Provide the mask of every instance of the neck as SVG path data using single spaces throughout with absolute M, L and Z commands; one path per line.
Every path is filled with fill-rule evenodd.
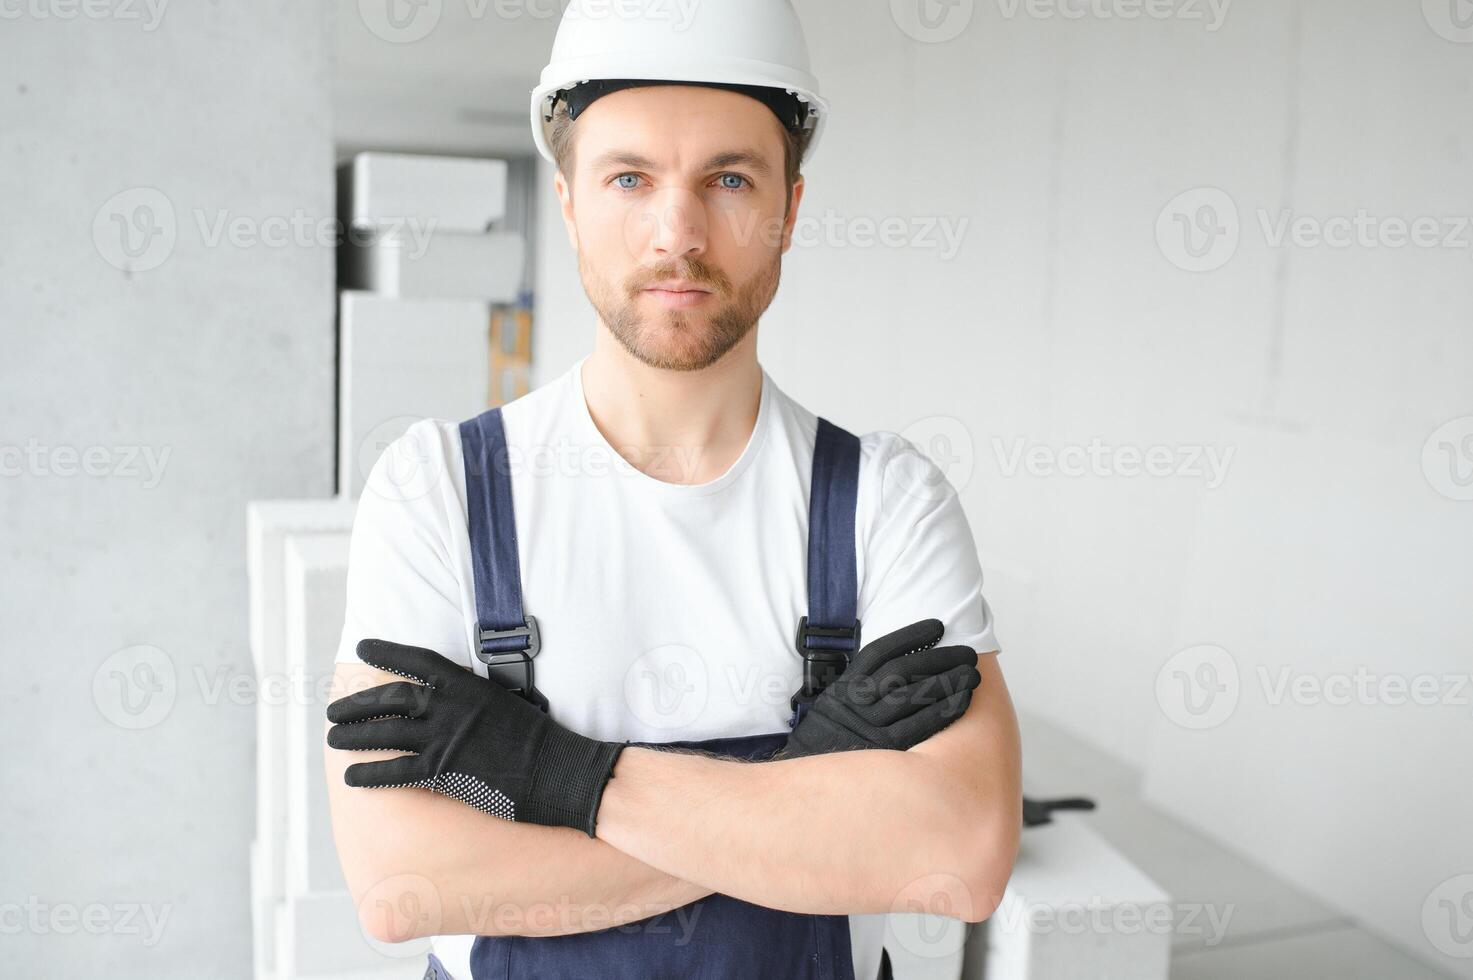
M 589 413 L 606 440 L 636 467 L 653 478 L 672 483 L 699 484 L 718 478 L 737 460 L 753 434 L 761 396 L 761 370 L 756 358 L 756 329 L 751 332 L 715 364 L 697 371 L 675 371 L 651 367 L 630 355 L 605 328 L 598 329 L 594 350 L 582 366 L 582 385 Z

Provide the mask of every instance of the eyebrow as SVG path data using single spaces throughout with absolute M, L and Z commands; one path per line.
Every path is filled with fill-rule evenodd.
M 761 155 L 752 150 L 734 150 L 716 154 L 706 160 L 700 168 L 705 171 L 734 166 L 744 166 L 763 176 L 771 176 L 772 168 Z M 636 153 L 625 151 L 609 151 L 596 158 L 591 165 L 594 170 L 602 171 L 610 167 L 623 166 L 647 170 L 659 169 L 657 163 Z

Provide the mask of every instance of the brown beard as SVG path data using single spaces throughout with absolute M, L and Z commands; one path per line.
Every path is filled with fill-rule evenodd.
M 680 371 L 698 371 L 716 363 L 751 331 L 775 295 L 780 280 L 782 252 L 774 251 L 772 260 L 736 291 L 734 297 L 727 277 L 694 258 L 677 267 L 644 271 L 621 295 L 593 273 L 579 252 L 579 268 L 586 295 L 609 330 L 630 355 L 653 368 Z M 684 279 L 712 289 L 717 303 L 727 296 L 733 297 L 712 312 L 671 310 L 646 313 L 639 310 L 640 293 L 648 284 L 665 279 Z

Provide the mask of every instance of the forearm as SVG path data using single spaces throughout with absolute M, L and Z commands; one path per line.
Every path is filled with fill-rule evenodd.
M 638 920 L 681 906 L 709 894 L 710 890 L 654 869 L 611 846 L 573 830 L 507 822 L 424 789 L 356 789 L 344 785 L 343 773 L 348 765 L 396 756 L 399 752 L 341 751 L 325 746 L 324 762 L 335 840 L 344 875 L 368 933 L 392 942 L 436 934 L 476 934 L 553 935 L 590 931 Z M 338 669 L 334 696 L 371 686 L 393 676 L 365 667 L 345 665 Z M 430 914 L 391 921 L 397 909 L 421 909 Z
M 647 749 L 626 748 L 603 795 L 596 835 L 653 868 L 747 901 L 795 912 L 837 914 L 938 908 L 974 922 L 989 914 L 997 896 L 978 895 L 990 819 L 1006 821 L 1010 804 L 1002 793 L 989 805 L 985 785 L 955 778 L 943 764 L 916 751 L 866 750 L 763 763 L 743 763 Z
M 370 932 L 396 931 L 385 939 L 397 941 L 433 934 L 552 935 L 590 931 L 638 920 L 692 902 L 711 891 L 657 870 L 609 845 L 572 830 L 508 822 L 422 789 L 353 789 L 342 784 L 341 770 L 353 762 L 368 761 L 375 753 L 328 750 L 327 766 L 335 837 L 347 881 Z M 414 924 L 382 922 L 382 909 L 416 908 L 433 912 Z

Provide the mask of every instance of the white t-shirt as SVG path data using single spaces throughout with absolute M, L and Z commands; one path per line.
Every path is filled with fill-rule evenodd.
M 808 494 L 817 418 L 778 389 L 764 369 L 757 422 L 745 450 L 723 475 L 699 486 L 661 482 L 624 461 L 595 426 L 583 397 L 581 361 L 560 377 L 503 407 L 525 611 L 538 619 L 543 647 L 535 659 L 535 685 L 550 701 L 552 718 L 580 734 L 603 740 L 669 742 L 784 732 L 790 717 L 789 697 L 801 684 L 802 660 L 793 643 L 798 621 L 806 612 Z M 355 663 L 357 641 L 370 636 L 428 648 L 486 675 L 475 655 L 478 631 L 467 523 L 463 459 L 457 423 L 431 419 L 417 422 L 379 457 L 359 501 L 351 540 L 346 617 L 336 660 Z M 888 431 L 863 435 L 855 530 L 862 642 L 926 617 L 945 623 L 944 644 L 966 644 L 982 653 L 997 650 L 974 540 L 957 495 L 938 468 L 908 441 Z M 850 916 L 856 979 L 869 980 L 877 975 L 885 915 Z M 470 935 L 435 938 L 433 948 L 456 980 L 469 980 Z

